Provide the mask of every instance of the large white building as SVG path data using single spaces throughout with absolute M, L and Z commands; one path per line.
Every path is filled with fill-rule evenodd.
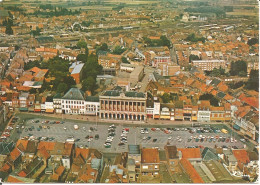
M 85 102 L 84 95 L 83 91 L 82 91 L 77 88 L 71 88 L 62 98 L 61 102 L 62 108 L 62 112 L 66 114 L 85 114 L 86 111 L 85 106 Z

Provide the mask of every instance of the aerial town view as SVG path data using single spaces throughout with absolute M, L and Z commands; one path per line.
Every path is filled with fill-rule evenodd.
M 0 0 L 0 183 L 166 183 L 258 183 L 259 179 L 259 0 Z

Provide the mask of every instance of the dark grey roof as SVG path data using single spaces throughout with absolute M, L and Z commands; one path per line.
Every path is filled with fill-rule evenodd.
M 156 72 L 153 72 L 154 77 L 156 81 L 159 81 L 160 79 L 164 79 L 164 77 L 160 75 Z
M 140 154 L 141 153 L 140 148 L 140 146 L 138 145 L 128 145 L 128 148 L 129 154 Z
M 13 142 L 7 143 L 5 143 L 1 142 L 0 145 L 0 154 L 3 155 L 8 155 L 13 149 L 15 145 Z
M 145 94 L 141 92 L 129 91 L 125 93 L 125 96 L 128 97 L 133 97 L 144 98 L 145 96 Z
M 211 83 L 211 85 L 217 86 L 221 81 L 215 78 L 214 78 Z
M 40 43 L 44 43 L 53 42 L 54 40 L 54 38 L 49 36 L 43 36 L 41 37 L 37 37 L 36 40 Z
M 120 94 L 120 92 L 115 90 L 111 90 L 109 91 L 104 91 L 106 92 L 102 95 L 107 96 L 119 96 Z
M 83 91 L 79 90 L 81 89 L 75 88 L 71 88 L 62 98 L 62 99 L 75 100 L 84 100 L 84 95 Z
M 62 97 L 61 93 L 57 93 L 53 98 L 54 99 L 61 99 Z
M 219 159 L 216 153 L 213 149 L 207 147 L 205 148 L 204 148 L 203 152 L 201 154 L 203 160 L 205 161 L 214 160 L 218 160 Z
M 223 98 L 227 95 L 226 94 L 222 92 L 219 92 L 217 95 L 217 97 L 222 99 Z
M 87 96 L 86 99 L 86 101 L 91 102 L 99 102 L 99 97 L 95 96 Z

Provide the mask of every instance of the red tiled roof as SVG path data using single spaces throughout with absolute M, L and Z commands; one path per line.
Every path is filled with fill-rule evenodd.
M 141 156 L 142 160 L 141 158 L 142 163 L 158 163 L 160 162 L 159 158 L 159 154 L 158 149 L 152 148 L 145 148 L 143 149 L 142 150 L 142 154 Z
M 181 151 L 182 155 L 182 158 L 185 159 L 192 159 L 201 158 L 200 148 L 199 150 L 199 148 L 179 148 L 176 150 Z
M 24 183 L 24 182 L 12 176 L 9 176 L 7 180 L 7 182 L 12 183 Z
M 181 159 L 180 162 L 182 166 L 191 179 L 193 183 L 204 183 L 203 179 L 202 179 L 198 173 L 187 159 Z
M 88 157 L 89 153 L 89 149 L 77 148 L 75 150 L 75 157 L 78 157 L 80 155 L 86 160 Z
M 236 149 L 234 150 L 232 150 L 232 151 L 238 162 L 240 162 L 246 164 L 250 162 L 250 160 L 248 156 L 247 151 L 243 149 L 238 149 L 240 150 Z
M 15 147 L 10 154 L 10 156 L 13 162 L 14 161 L 21 155 L 21 152 L 16 148 L 18 147 Z
M 51 142 L 41 141 L 38 145 L 37 149 L 42 149 L 40 148 L 46 147 L 44 148 L 48 151 L 50 151 L 54 150 L 55 144 L 55 142 Z

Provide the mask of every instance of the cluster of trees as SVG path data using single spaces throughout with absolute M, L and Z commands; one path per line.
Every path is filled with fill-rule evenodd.
M 231 65 L 230 72 L 229 72 L 231 76 L 238 76 L 236 75 L 243 77 L 247 76 L 247 65 L 245 61 L 240 60 L 236 62 L 231 62 Z
M 54 80 L 50 82 L 43 81 L 43 83 L 42 87 L 39 92 L 44 92 L 45 90 L 54 91 L 61 93 L 64 93 L 68 91 L 68 90 L 76 85 L 75 80 L 70 75 L 69 70 L 70 62 L 71 61 L 62 59 L 57 56 L 45 62 L 37 61 L 29 61 L 24 67 L 25 71 L 34 67 L 38 67 L 42 69 L 47 69 L 49 70 L 48 75 L 48 77 L 54 77 Z
M 79 40 L 76 46 L 77 49 L 84 49 L 85 51 L 85 53 L 83 54 L 78 54 L 77 56 L 77 60 L 80 61 L 81 61 L 85 63 L 87 62 L 89 52 L 88 50 L 87 43 L 84 41 L 80 40 L 80 42 Z
M 39 27 L 36 27 L 36 30 L 31 30 L 31 35 L 35 36 L 33 37 L 38 36 L 42 34 L 40 34 L 41 30 Z
M 95 46 L 96 52 L 97 53 L 100 51 L 104 51 L 109 52 L 110 51 L 107 44 L 105 43 L 100 44 L 102 45 L 97 45 Z
M 211 71 L 205 71 L 205 74 L 208 76 L 216 77 L 223 76 L 229 76 L 231 75 L 227 72 L 226 74 L 225 70 L 225 68 L 224 70 L 221 66 L 220 68 L 215 68 Z
M 229 88 L 233 89 L 234 90 L 239 88 L 245 85 L 245 82 L 241 81 L 237 82 L 233 82 L 228 84 Z
M 89 91 L 93 94 L 98 87 L 96 83 L 96 81 L 97 75 L 101 74 L 103 69 L 101 65 L 98 64 L 98 58 L 96 55 L 92 54 L 90 55 L 89 55 L 85 64 L 83 68 L 82 79 L 82 90 L 84 91 L 88 90 Z
M 195 42 L 202 41 L 204 44 L 206 40 L 206 38 L 202 37 L 196 37 L 194 33 L 193 33 L 189 35 L 188 35 L 186 39 L 185 38 L 186 41 Z
M 13 29 L 12 28 L 13 24 L 13 20 L 10 18 L 6 19 L 5 19 L 2 24 L 2 25 L 6 27 L 5 33 L 9 35 L 13 35 Z
M 38 10 L 31 14 L 36 16 L 40 15 L 48 17 L 57 16 L 73 15 L 77 15 L 81 13 L 81 11 L 80 10 L 76 10 L 72 11 L 73 10 L 62 7 L 54 7 L 52 10 L 48 11 L 44 11 Z
M 216 97 L 211 94 L 206 93 L 206 94 L 201 95 L 199 98 L 199 100 L 210 100 L 210 104 L 213 106 L 219 106 L 219 101 Z
M 171 47 L 171 43 L 166 36 L 161 36 L 160 39 L 156 40 L 157 39 L 153 40 L 149 39 L 151 38 L 144 37 L 143 39 L 145 44 L 148 44 L 146 45 L 150 47 L 161 46 L 167 46 L 169 48 Z
M 259 70 L 251 70 L 249 79 L 248 80 L 246 84 L 245 88 L 249 90 L 254 90 L 258 92 L 259 92 Z
M 247 44 L 251 46 L 252 46 L 259 43 L 259 39 L 255 38 L 252 38 L 248 40 Z
M 126 57 L 121 57 L 122 64 L 123 63 L 130 64 L 130 63 L 127 59 Z
M 184 9 L 185 12 L 194 13 L 215 13 L 217 17 L 225 16 L 225 12 L 223 8 L 211 6 L 204 6 L 202 7 L 188 8 Z
M 81 40 L 77 44 L 77 48 L 80 49 L 84 49 L 85 51 L 85 53 L 84 54 L 80 54 L 77 56 L 77 60 L 80 61 L 81 61 L 85 64 L 82 70 L 82 90 L 85 91 L 91 91 L 92 95 L 98 87 L 96 83 L 97 74 L 98 75 L 102 73 L 102 66 L 98 64 L 98 59 L 97 55 L 91 54 L 89 55 L 87 44 L 86 42 Z M 108 49 L 108 48 L 107 44 L 103 44 L 99 47 L 101 47 L 101 49 Z
M 174 93 L 165 93 L 161 96 L 159 97 L 162 99 L 163 103 L 170 103 L 172 101 L 177 101 L 178 99 L 178 94 Z
M 112 54 L 121 55 L 123 52 L 127 50 L 127 48 L 124 48 L 120 46 L 116 46 L 112 53 Z

